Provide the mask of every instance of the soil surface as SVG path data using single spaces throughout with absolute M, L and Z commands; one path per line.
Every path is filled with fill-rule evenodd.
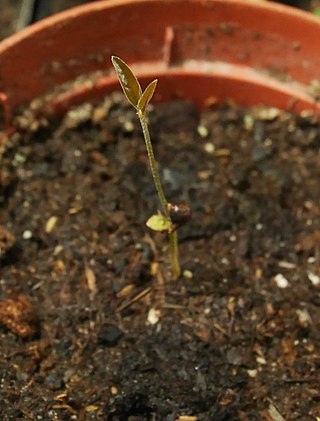
M 193 219 L 179 230 L 181 261 L 185 277 L 172 282 L 168 263 L 166 234 L 152 234 L 144 224 L 159 206 L 149 169 L 140 127 L 134 111 L 118 93 L 95 106 L 86 104 L 70 112 L 62 122 L 30 132 L 17 134 L 1 147 L 0 198 L 1 299 L 0 304 L 0 420 L 78 420 L 137 421 L 318 420 L 320 415 L 319 367 L 320 317 L 320 215 L 319 190 L 320 168 L 320 127 L 307 112 L 298 116 L 268 108 L 241 109 L 231 105 L 216 107 L 199 114 L 191 103 L 178 101 L 160 105 L 149 111 L 151 131 L 161 175 L 169 200 L 183 200 L 191 205 Z

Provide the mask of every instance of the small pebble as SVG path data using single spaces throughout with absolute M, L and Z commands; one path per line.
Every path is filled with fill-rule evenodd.
M 68 129 L 72 129 L 89 120 L 91 117 L 93 111 L 93 107 L 92 104 L 85 103 L 80 106 L 69 111 L 66 115 L 64 121 L 64 126 Z
M 118 390 L 116 386 L 111 386 L 110 391 L 112 395 L 116 395 L 118 392 Z
M 248 375 L 252 378 L 255 378 L 257 376 L 258 372 L 256 369 L 251 369 L 253 370 L 247 370 Z
M 205 151 L 210 154 L 214 153 L 215 149 L 215 147 L 213 143 L 207 142 L 206 144 L 205 142 L 204 149 Z
M 265 359 L 266 358 L 261 357 L 257 357 L 256 359 L 257 363 L 262 365 L 266 365 L 267 363 Z
M 48 388 L 53 391 L 56 391 L 62 388 L 63 388 L 63 382 L 61 378 L 54 374 L 49 374 L 45 379 L 45 383 Z
M 274 281 L 275 281 L 278 287 L 283 289 L 288 287 L 289 286 L 289 282 L 288 281 L 283 275 L 279 273 L 274 277 Z
M 209 132 L 208 133 L 208 128 L 203 125 L 199 124 L 201 125 L 198 125 L 197 130 L 199 135 L 204 138 L 207 137 Z
M 151 308 L 148 313 L 148 315 L 147 320 L 149 324 L 154 325 L 158 323 L 160 319 L 160 314 L 161 316 L 160 310 L 154 309 L 156 308 Z
M 28 230 L 25 230 L 22 235 L 22 237 L 24 240 L 28 240 L 32 238 L 33 236 L 33 235 L 32 231 Z
M 193 277 L 193 273 L 189 270 L 184 270 L 183 273 L 183 277 L 187 279 L 192 279 Z
M 98 338 L 99 344 L 104 345 L 108 347 L 115 347 L 123 335 L 123 333 L 116 325 L 110 324 L 105 324 L 101 329 L 98 335 Z
M 206 180 L 210 177 L 211 173 L 211 171 L 203 170 L 205 171 L 199 171 L 197 175 L 200 180 Z
M 95 109 L 93 113 L 93 117 L 92 118 L 95 123 L 98 123 L 104 119 L 105 119 L 108 112 L 102 107 Z
M 254 125 L 254 118 L 249 114 L 248 114 L 244 116 L 244 126 L 246 130 L 252 130 L 252 129 Z
M 263 143 L 264 145 L 269 147 L 272 146 L 273 142 L 272 139 L 268 138 L 266 138 Z
M 307 309 L 302 309 L 304 310 L 297 309 L 296 312 L 300 325 L 305 328 L 311 325 L 312 321 L 311 317 Z
M 55 256 L 59 254 L 63 249 L 63 246 L 62 245 L 58 245 L 54 248 L 53 255 Z
M 128 120 L 127 119 L 124 123 L 123 127 L 126 132 L 129 133 L 133 132 L 134 130 L 134 125 L 132 121 Z
M 74 151 L 74 156 L 76 157 L 80 157 L 82 154 L 81 150 L 77 149 L 75 150 Z
M 24 209 L 25 207 L 26 209 L 30 207 L 30 202 L 26 201 L 24 201 L 22 205 L 23 205 Z
M 22 163 L 26 162 L 27 158 L 25 155 L 18 153 L 16 153 L 14 157 L 15 162 L 18 164 L 24 164 Z
M 264 107 L 260 109 L 257 109 L 255 113 L 255 117 L 261 120 L 267 121 L 271 121 L 277 118 L 280 114 L 280 113 L 279 109 L 271 107 Z
M 320 284 L 320 276 L 317 275 L 312 272 L 308 272 L 308 278 L 313 285 L 315 286 L 319 286 Z

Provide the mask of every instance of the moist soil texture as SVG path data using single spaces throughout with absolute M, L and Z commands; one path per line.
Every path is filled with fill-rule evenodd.
M 28 125 L 32 130 L 20 130 L 1 146 L 0 191 L 0 341 L 0 420 L 80 420 L 135 421 L 320 420 L 319 366 L 320 316 L 320 212 L 319 191 L 320 169 L 320 128 L 313 116 L 306 113 L 297 115 L 271 108 L 242 109 L 230 104 L 213 106 L 198 114 L 192 103 L 179 101 L 156 106 L 149 111 L 150 127 L 161 176 L 169 201 L 186 201 L 192 209 L 191 221 L 179 229 L 180 250 L 183 278 L 173 281 L 170 273 L 166 234 L 150 232 L 144 222 L 159 209 L 137 116 L 119 93 L 94 106 L 87 104 L 69 112 L 61 122 Z

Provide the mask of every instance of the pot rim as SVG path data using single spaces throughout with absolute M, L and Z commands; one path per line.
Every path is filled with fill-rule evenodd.
M 46 29 L 55 25 L 59 25 L 75 16 L 83 15 L 89 12 L 104 10 L 106 8 L 122 7 L 131 4 L 141 4 L 170 2 L 181 3 L 203 3 L 203 0 L 101 0 L 86 4 L 80 5 L 57 13 L 51 16 L 45 18 L 33 24 L 6 38 L 0 42 L 0 55 L 7 49 L 38 32 Z M 316 16 L 309 12 L 274 2 L 255 0 L 210 0 L 209 2 L 215 3 L 235 5 L 250 9 L 275 12 L 284 16 L 301 19 L 312 24 L 319 25 L 319 17 Z M 282 26 L 285 34 L 287 28 Z
M 80 63 L 79 68 L 64 69 L 64 75 L 40 75 L 39 65 L 47 65 L 53 51 L 56 55 L 59 64 L 65 65 L 71 54 L 80 54 L 85 36 L 81 33 L 76 41 L 74 51 L 64 40 L 64 36 L 72 34 L 90 17 L 99 18 L 101 23 L 101 16 L 112 17 L 116 14 L 120 22 L 122 16 L 128 17 L 129 13 L 124 14 L 129 5 L 133 11 L 161 10 L 170 22 L 159 22 L 156 30 L 158 32 L 152 42 L 159 39 L 159 33 L 166 32 L 166 25 L 181 25 L 190 22 L 200 25 L 223 22 L 235 22 L 241 24 L 242 37 L 248 36 L 243 31 L 249 28 L 252 33 L 260 31 L 265 38 L 260 46 L 259 60 L 264 62 L 264 55 L 273 54 L 276 59 L 283 60 L 283 53 L 290 49 L 289 68 L 294 75 L 289 82 L 283 82 L 282 92 L 278 95 L 280 107 L 284 108 L 291 98 L 296 98 L 300 104 L 296 109 L 307 108 L 320 115 L 320 104 L 308 93 L 308 84 L 313 80 L 310 75 L 315 75 L 320 65 L 320 59 L 314 45 L 310 40 L 320 37 L 320 19 L 310 13 L 275 3 L 253 0 L 103 0 L 72 8 L 49 17 L 32 25 L 4 40 L 0 44 L 0 94 L 0 102 L 4 110 L 5 127 L 10 127 L 11 114 L 18 105 L 26 104 L 36 97 L 44 95 L 54 87 L 69 81 L 71 82 L 79 75 L 90 76 L 90 63 Z M 127 45 L 124 50 L 132 55 L 128 58 L 111 43 L 110 54 L 120 55 L 135 69 L 138 76 L 154 78 L 164 70 L 169 74 L 178 71 L 177 67 L 165 58 L 156 59 L 151 55 L 141 58 L 143 48 L 137 53 L 132 53 Z M 248 97 L 253 98 L 258 102 L 262 84 L 273 84 L 277 79 L 263 73 L 249 61 L 246 69 L 239 60 L 223 56 L 222 42 L 220 39 L 220 57 L 210 56 L 209 63 L 226 63 L 230 68 L 230 75 L 241 84 L 240 71 L 253 70 L 260 82 L 252 85 L 258 92 L 248 92 Z M 110 59 L 105 66 L 101 61 L 99 68 L 95 63 L 95 69 L 101 69 L 105 72 L 100 85 L 105 77 L 114 78 Z M 170 6 L 173 12 L 183 9 L 188 19 L 176 17 L 172 20 L 164 11 Z M 30 86 L 26 83 L 28 75 L 22 75 L 21 80 L 16 75 L 17 69 L 25 71 L 26 61 L 29 56 Z M 303 43 L 302 54 L 293 51 L 292 44 L 296 40 Z M 207 64 L 199 59 L 199 75 L 207 74 Z M 193 74 L 196 79 L 196 73 L 181 65 L 182 77 Z M 239 49 L 244 48 L 246 39 L 238 41 L 237 36 L 232 40 Z M 305 56 L 310 61 L 305 75 L 302 60 Z M 215 71 L 213 66 L 212 76 L 224 80 L 229 79 Z M 201 17 L 193 15 L 194 21 L 190 18 L 189 11 L 201 11 Z M 86 42 L 84 55 L 96 46 Z M 75 100 L 80 98 L 79 91 L 72 92 Z M 213 8 L 220 13 L 221 17 L 209 12 Z M 193 61 L 192 53 L 189 58 L 187 51 L 185 59 L 189 62 Z M 172 43 L 170 32 L 164 43 Z M 278 37 L 283 44 L 277 51 Z M 250 53 L 254 54 L 257 47 L 253 46 Z M 131 30 L 135 28 L 129 19 L 129 25 Z M 283 99 L 283 92 L 287 92 L 287 100 Z M 68 104 L 74 104 L 68 94 Z M 99 36 L 100 49 L 104 44 Z M 138 34 L 143 41 L 143 30 Z M 60 106 L 66 95 L 61 95 Z M 158 50 L 167 46 L 159 46 L 155 44 Z M 242 81 L 247 81 L 248 71 Z M 150 66 L 155 69 L 154 73 L 150 72 Z M 93 32 L 93 40 L 98 35 Z M 19 49 L 23 49 L 23 54 L 19 54 Z M 306 80 L 298 80 L 301 75 Z M 89 97 L 89 87 L 85 96 Z M 55 46 L 52 39 L 56 39 Z M 40 76 L 36 78 L 37 71 Z M 122 36 L 122 42 L 126 39 Z M 31 55 L 34 51 L 35 57 Z

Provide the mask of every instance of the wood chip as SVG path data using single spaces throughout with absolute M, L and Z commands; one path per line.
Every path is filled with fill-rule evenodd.
M 229 149 L 225 148 L 222 148 L 218 149 L 214 151 L 214 155 L 218 157 L 229 157 L 231 153 L 231 151 Z
M 6 252 L 12 248 L 15 242 L 15 237 L 8 229 L 1 225 L 0 226 L 0 257 L 6 253 Z
M 54 229 L 58 220 L 59 219 L 55 216 L 51 216 L 48 220 L 46 224 L 45 229 L 46 233 L 51 233 Z
M 96 405 L 89 405 L 85 407 L 85 411 L 88 412 L 93 412 L 98 410 L 100 408 Z
M 312 234 L 304 237 L 303 237 L 297 245 L 296 248 L 299 251 L 303 251 L 307 252 L 312 251 L 315 247 L 320 245 L 320 231 L 317 231 Z
M 86 265 L 85 270 L 85 277 L 87 284 L 88 288 L 93 295 L 95 295 L 97 291 L 96 280 L 96 279 L 95 275 L 93 271 L 90 267 Z
M 118 307 L 117 311 L 120 312 L 121 312 L 125 310 L 130 307 L 137 302 L 150 293 L 152 289 L 149 287 L 142 291 L 132 298 L 129 302 L 125 303 L 119 307 Z
M 261 412 L 261 414 L 266 421 L 286 421 L 279 412 L 277 408 L 271 403 L 270 404 L 268 410 Z
M 125 286 L 117 293 L 117 297 L 120 298 L 124 298 L 130 296 L 133 292 L 135 288 L 136 288 L 134 284 L 129 284 Z
M 28 297 L 21 295 L 13 299 L 7 299 L 0 302 L 0 324 L 4 325 L 11 331 L 20 337 L 25 338 L 31 336 L 35 334 L 35 330 L 34 323 L 36 319 L 34 310 L 28 298 Z
M 77 411 L 69 405 L 67 404 L 56 404 L 52 406 L 52 409 L 57 410 L 65 410 L 69 412 L 74 415 L 77 415 Z
M 296 268 L 296 264 L 290 262 L 284 261 L 279 261 L 278 264 L 279 267 L 286 269 L 294 269 Z

